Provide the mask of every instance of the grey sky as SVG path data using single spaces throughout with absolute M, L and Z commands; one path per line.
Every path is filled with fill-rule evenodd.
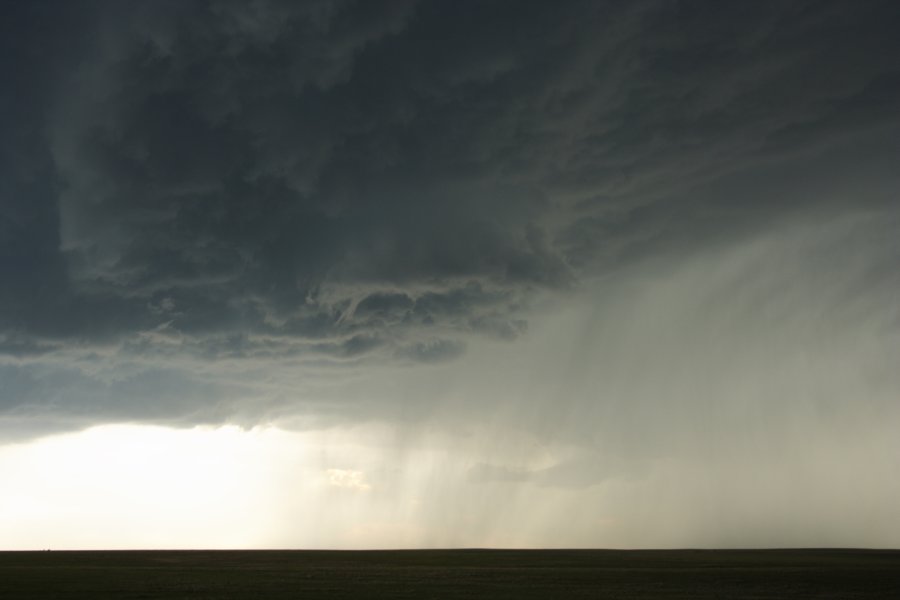
M 716 506 L 730 503 L 768 526 L 711 530 L 700 522 L 661 540 L 733 545 L 762 543 L 897 544 L 900 530 L 879 531 L 840 511 L 841 505 L 898 521 L 889 499 L 898 491 L 899 357 L 900 223 L 900 5 L 896 2 L 601 2 L 223 1 L 199 2 L 3 2 L 0 31 L 0 440 L 17 441 L 109 423 L 275 426 L 314 432 L 366 424 L 395 431 L 390 447 L 460 449 L 454 489 L 491 489 L 483 520 L 497 519 L 501 499 L 534 491 L 593 494 L 610 482 L 653 482 L 651 490 L 670 490 L 673 520 L 695 498 L 663 481 L 674 472 Z M 651 544 L 654 537 L 623 528 L 616 541 Z M 867 487 L 864 503 L 842 495 L 848 486 Z M 818 497 L 808 523 L 789 519 Z M 844 520 L 818 538 L 810 532 L 828 519 Z M 563 539 L 590 545 L 573 524 Z M 799 489 L 786 464 L 809 477 Z M 433 526 L 442 517 L 435 507 L 421 521 Z M 816 471 L 829 460 L 839 473 Z

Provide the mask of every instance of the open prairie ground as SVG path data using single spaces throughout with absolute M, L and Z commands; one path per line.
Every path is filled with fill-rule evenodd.
M 0 599 L 201 599 L 436 598 L 506 598 L 713 599 L 827 598 L 840 599 L 900 599 L 900 551 L 850 550 L 696 550 L 656 551 L 577 550 L 414 550 L 406 551 L 98 551 L 0 552 Z

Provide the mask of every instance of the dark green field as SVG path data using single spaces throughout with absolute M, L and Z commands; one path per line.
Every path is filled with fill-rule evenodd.
M 480 598 L 751 599 L 786 598 L 883 599 L 900 598 L 900 551 L 838 550 L 680 551 L 542 550 L 439 550 L 431 551 L 218 551 L 0 552 L 0 599 L 144 599 L 167 598 L 211 599 L 230 598 L 265 599 L 368 598 Z

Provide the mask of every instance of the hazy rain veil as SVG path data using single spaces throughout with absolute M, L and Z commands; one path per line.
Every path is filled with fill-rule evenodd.
M 627 273 L 588 286 L 562 310 L 541 320 L 517 348 L 480 347 L 439 379 L 432 392 L 442 395 L 446 412 L 423 424 L 426 431 L 461 418 L 461 430 L 417 436 L 411 456 L 440 447 L 454 459 L 431 465 L 415 492 L 429 498 L 418 508 L 429 532 L 444 519 L 448 527 L 432 544 L 599 546 L 804 546 L 833 545 L 888 546 L 897 542 L 897 470 L 900 459 L 897 353 L 900 348 L 896 277 L 892 270 L 897 259 L 896 214 L 864 213 L 786 225 L 710 252 L 679 260 L 654 260 Z

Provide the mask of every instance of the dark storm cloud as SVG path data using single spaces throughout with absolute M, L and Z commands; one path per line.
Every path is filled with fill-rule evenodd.
M 82 49 L 69 33 L 68 27 L 84 27 L 84 21 L 72 6 L 58 6 L 38 2 L 34 3 L 5 3 L 0 28 L 0 132 L 0 275 L 0 326 L 9 338 L 10 330 L 19 330 L 20 338 L 47 317 L 48 308 L 65 290 L 65 265 L 59 253 L 57 198 L 59 181 L 55 172 L 44 132 L 57 80 L 73 62 L 67 59 L 66 51 Z
M 815 194 L 792 193 L 804 170 L 834 172 L 853 153 L 884 177 L 898 127 L 897 3 L 535 2 L 334 2 L 31 3 L 4 7 L 2 189 L 0 248 L 3 348 L 8 360 L 10 403 L 25 406 L 38 396 L 68 398 L 59 408 L 84 406 L 108 417 L 129 414 L 110 409 L 113 395 L 151 398 L 149 381 L 169 381 L 158 406 L 182 415 L 202 414 L 213 396 L 266 405 L 283 396 L 297 364 L 309 369 L 450 361 L 462 355 L 472 336 L 512 341 L 526 332 L 529 307 L 540 292 L 567 290 L 586 276 L 625 266 L 635 257 L 676 251 L 734 235 L 816 202 Z M 107 381 L 78 360 L 93 353 L 107 370 L 129 360 L 153 375 Z M 192 380 L 219 369 L 246 373 L 244 385 L 226 393 Z M 774 191 L 763 192 L 759 175 L 775 180 Z M 54 375 L 34 380 L 42 367 Z
M 533 286 L 562 285 L 570 278 L 567 267 L 545 240 L 539 219 L 548 204 L 540 191 L 458 168 L 460 162 L 478 163 L 467 155 L 471 140 L 448 143 L 440 128 L 451 127 L 468 139 L 481 135 L 458 122 L 469 118 L 468 105 L 449 98 L 466 81 L 475 56 L 442 59 L 438 65 L 423 64 L 418 45 L 425 44 L 425 54 L 448 51 L 460 43 L 440 29 L 455 26 L 439 14 L 419 13 L 405 4 L 261 5 L 252 10 L 239 3 L 145 6 L 134 16 L 110 14 L 99 25 L 105 41 L 68 81 L 50 127 L 53 154 L 66 185 L 60 197 L 61 243 L 72 283 L 79 290 L 188 305 L 175 324 L 189 329 L 232 325 L 255 328 L 267 317 L 280 320 L 343 309 L 350 296 L 319 302 L 319 289 L 329 285 L 367 287 L 437 286 L 447 293 L 487 281 L 505 287 L 507 294 Z M 411 20 L 420 21 L 427 39 L 444 37 L 447 48 L 433 49 L 409 31 Z M 394 114 L 403 103 L 413 112 Z M 456 22 L 472 15 L 451 15 Z

